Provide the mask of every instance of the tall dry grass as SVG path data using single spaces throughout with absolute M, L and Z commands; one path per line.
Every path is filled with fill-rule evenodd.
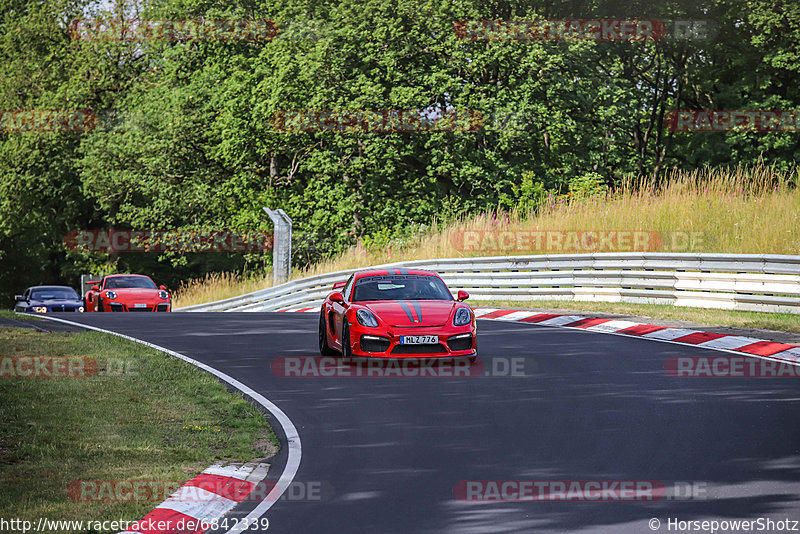
M 446 257 L 593 251 L 532 245 L 522 232 L 576 233 L 589 231 L 648 232 L 665 237 L 656 250 L 686 252 L 800 254 L 800 179 L 795 171 L 781 172 L 770 166 L 758 166 L 715 169 L 704 168 L 691 171 L 670 170 L 660 175 L 626 180 L 618 187 L 602 196 L 574 202 L 564 195 L 553 196 L 534 213 L 494 212 L 466 218 L 444 225 L 434 223 L 429 233 L 393 247 L 369 249 L 359 245 L 337 256 L 292 273 L 292 279 L 338 270 L 363 267 L 387 262 Z M 176 307 L 224 298 L 271 286 L 271 276 L 244 279 L 226 273 L 184 285 L 175 295 Z M 521 237 L 522 246 L 501 247 L 494 238 L 505 232 Z M 482 235 L 476 246 L 467 246 L 465 235 Z M 606 252 L 633 250 L 628 246 L 595 250 Z M 693 240 L 669 241 L 668 236 L 693 236 Z
M 255 276 L 244 276 L 233 273 L 210 273 L 203 278 L 182 282 L 179 288 L 174 293 L 172 306 L 176 307 L 219 300 L 259 290 L 271 285 L 271 280 L 266 276 L 259 275 Z

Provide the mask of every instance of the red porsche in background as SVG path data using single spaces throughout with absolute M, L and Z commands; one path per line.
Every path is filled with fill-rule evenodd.
M 85 312 L 171 312 L 171 300 L 165 286 L 157 286 L 150 277 L 143 275 L 127 274 L 105 275 L 101 280 L 89 282 L 95 284 L 84 296 Z
M 469 296 L 465 291 L 458 291 L 458 299 L 454 299 L 443 280 L 434 272 L 410 269 L 362 270 L 353 274 L 348 281 L 334 284 L 335 291 L 326 298 L 321 308 L 319 323 L 319 347 L 321 355 L 330 355 L 339 352 L 346 358 L 358 357 L 409 358 L 476 357 L 476 326 L 474 313 L 468 305 L 463 303 Z

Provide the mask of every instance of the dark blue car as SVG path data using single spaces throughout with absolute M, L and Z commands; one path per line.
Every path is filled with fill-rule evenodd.
M 48 313 L 51 312 L 84 312 L 84 305 L 81 298 L 74 289 L 68 286 L 35 286 L 27 288 L 23 295 L 17 295 L 15 298 L 16 302 L 14 310 L 18 312 Z

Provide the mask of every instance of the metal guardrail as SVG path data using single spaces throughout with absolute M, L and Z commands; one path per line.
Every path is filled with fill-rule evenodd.
M 596 253 L 436 259 L 381 264 L 373 268 L 420 268 L 438 272 L 454 292 L 462 289 L 469 292 L 473 300 L 532 301 L 539 300 L 595 301 L 664 304 L 679 306 L 800 314 L 800 256 L 669 253 Z M 209 303 L 179 308 L 174 311 L 271 311 L 317 307 L 331 291 L 333 282 L 346 280 L 358 268 L 308 277 L 240 296 Z

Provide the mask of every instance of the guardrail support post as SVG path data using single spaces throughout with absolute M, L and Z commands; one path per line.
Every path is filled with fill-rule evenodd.
M 291 266 L 292 219 L 281 209 L 272 210 L 267 207 L 262 207 L 274 224 L 273 247 L 273 283 L 277 285 L 287 281 L 289 278 Z

